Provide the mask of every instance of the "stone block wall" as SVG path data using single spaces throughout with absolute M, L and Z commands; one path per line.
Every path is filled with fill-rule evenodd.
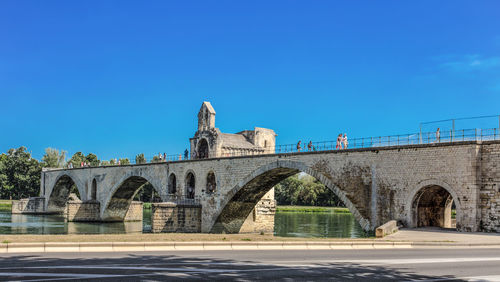
M 126 214 L 124 218 L 124 221 L 142 221 L 143 219 L 143 202 L 139 201 L 132 201 Z
M 84 202 L 80 201 L 67 201 L 64 215 L 67 221 L 74 222 L 93 222 L 100 221 L 100 203 L 97 201 L 88 201 Z
M 481 215 L 479 225 L 480 231 L 493 232 L 500 232 L 500 144 L 486 144 L 481 146 L 481 168 L 480 166 L 481 173 L 479 202 Z
M 239 233 L 257 233 L 274 234 L 274 218 L 276 211 L 276 201 L 274 198 L 274 188 L 264 195 L 264 196 L 258 203 L 246 219 L 241 228 Z
M 201 206 L 199 205 L 177 204 L 168 202 L 166 203 L 152 203 L 152 233 L 169 232 L 192 233 L 201 232 Z
M 23 214 L 44 213 L 45 211 L 44 206 L 45 202 L 45 198 L 43 197 L 30 197 L 32 198 L 27 198 L 19 200 L 16 200 L 12 202 L 12 206 L 11 213 L 14 214 Z

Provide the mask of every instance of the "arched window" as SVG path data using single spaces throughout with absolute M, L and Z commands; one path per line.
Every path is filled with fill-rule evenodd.
M 207 139 L 201 139 L 199 142 L 198 146 L 197 155 L 198 159 L 204 159 L 209 157 L 209 153 L 208 142 L 205 140 Z
M 168 190 L 169 194 L 175 194 L 177 192 L 176 189 L 177 185 L 176 181 L 176 177 L 174 173 L 171 173 L 169 179 Z
M 216 190 L 216 180 L 215 175 L 213 172 L 209 172 L 207 176 L 206 192 L 210 194 L 215 192 Z
M 95 177 L 92 182 L 91 191 L 91 200 L 96 200 L 97 196 L 97 185 Z
M 186 198 L 190 199 L 194 199 L 195 195 L 195 177 L 193 173 L 191 172 L 189 172 L 186 177 L 185 185 L 186 189 Z

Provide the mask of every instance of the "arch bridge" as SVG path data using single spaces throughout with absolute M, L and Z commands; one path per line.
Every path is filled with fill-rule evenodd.
M 304 172 L 316 178 L 334 192 L 344 203 L 365 230 L 371 230 L 394 218 L 407 227 L 429 226 L 452 227 L 465 231 L 487 231 L 500 232 L 500 141 L 462 142 L 309 152 L 214 158 L 134 165 L 92 167 L 42 171 L 41 196 L 45 198 L 45 210 L 52 212 L 64 211 L 71 187 L 75 186 L 83 202 L 97 203 L 98 219 L 104 221 L 123 221 L 135 194 L 147 181 L 151 184 L 164 202 L 156 205 L 157 213 L 153 212 L 154 221 L 164 221 L 159 231 L 184 231 L 189 229 L 168 229 L 177 224 L 171 222 L 172 211 L 160 213 L 162 209 L 182 206 L 183 215 L 199 225 L 195 231 L 222 233 L 234 233 L 260 230 L 272 231 L 274 213 L 273 186 L 288 177 L 300 172 Z M 451 220 L 452 207 L 456 210 L 456 223 Z M 267 220 L 257 220 L 259 214 L 267 214 Z M 197 212 L 187 213 L 186 208 L 195 208 Z M 268 209 L 255 209 L 259 205 L 267 205 Z

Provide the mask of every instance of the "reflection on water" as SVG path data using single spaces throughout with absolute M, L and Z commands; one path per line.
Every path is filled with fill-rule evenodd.
M 139 233 L 143 232 L 147 233 L 151 231 L 151 209 L 144 209 L 144 217 L 142 222 L 119 222 L 109 223 L 87 222 L 66 222 L 62 216 L 58 215 L 13 215 L 9 212 L 0 212 L 0 234 L 94 234 L 127 233 Z M 300 213 L 278 212 L 275 217 L 275 235 L 287 237 L 338 237 L 351 238 L 366 237 L 370 235 L 363 231 L 363 230 L 351 214 L 319 213 Z
M 281 212 L 276 214 L 275 219 L 275 230 L 274 234 L 278 236 L 289 237 L 299 237 L 350 238 L 358 238 L 372 236 L 374 235 L 364 231 L 352 214 L 334 213 L 305 213 Z
M 100 234 L 123 233 L 133 233 L 150 232 L 151 228 L 151 210 L 144 209 L 144 221 L 126 222 L 100 223 L 96 222 L 66 222 L 63 217 L 59 215 L 30 215 L 12 214 L 9 212 L 0 212 L 0 234 Z

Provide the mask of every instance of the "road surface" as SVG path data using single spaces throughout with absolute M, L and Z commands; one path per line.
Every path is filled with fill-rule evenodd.
M 254 280 L 279 281 L 304 280 L 313 281 L 331 280 L 354 281 L 412 281 L 416 280 L 431 281 L 500 281 L 500 249 L 399 249 L 377 250 L 298 250 L 210 251 L 141 252 L 133 253 L 54 253 L 0 254 L 0 280 L 47 281 L 81 280 L 106 281 L 131 281 L 182 280 L 186 279 L 256 281 Z

